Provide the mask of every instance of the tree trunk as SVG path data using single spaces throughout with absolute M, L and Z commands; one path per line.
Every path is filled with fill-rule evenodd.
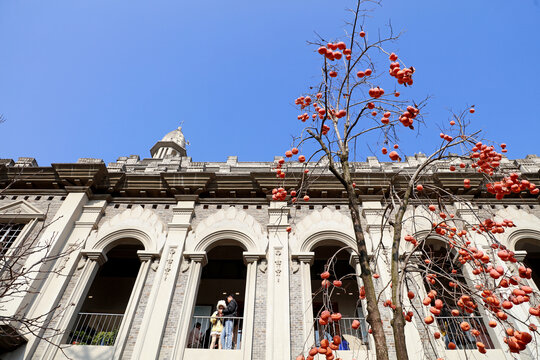
M 367 305 L 367 317 L 366 319 L 372 330 L 372 334 L 375 342 L 375 346 L 376 356 L 378 360 L 385 360 L 389 359 L 385 333 L 377 301 L 377 294 L 374 286 L 371 269 L 370 269 L 366 243 L 360 219 L 359 206 L 359 202 L 352 186 L 352 182 L 348 160 L 341 160 L 343 177 L 346 183 L 345 185 L 348 197 L 349 208 L 353 224 L 358 249 L 360 268 L 361 266 L 361 276 L 365 290 Z
M 393 226 L 394 230 L 393 235 L 391 262 L 392 299 L 392 302 L 396 307 L 393 314 L 393 318 L 391 322 L 395 344 L 397 360 L 408 360 L 408 356 L 405 335 L 405 322 L 401 300 L 402 290 L 402 285 L 399 278 L 400 258 L 399 248 L 401 240 L 402 223 L 404 214 L 408 205 L 411 192 L 411 186 L 410 184 L 406 191 L 402 202 L 396 214 Z

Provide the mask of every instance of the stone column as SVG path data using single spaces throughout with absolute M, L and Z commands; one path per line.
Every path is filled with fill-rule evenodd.
M 86 193 L 82 192 L 73 192 L 68 194 L 52 220 L 43 232 L 37 241 L 35 249 L 41 249 L 29 255 L 25 263 L 27 268 L 39 263 L 44 258 L 58 253 L 64 248 L 65 242 L 88 199 Z M 44 280 L 44 276 L 39 277 L 39 274 L 47 273 L 51 265 L 50 263 L 46 263 L 34 268 L 34 271 L 26 275 L 26 279 L 19 289 L 17 289 L 19 293 L 26 293 L 30 296 L 20 297 L 13 297 L 10 301 L 6 301 L 0 311 L 0 316 L 15 316 L 20 308 L 28 304 L 30 301 L 29 297 L 40 290 L 40 286 Z
M 308 252 L 306 253 L 301 253 L 293 254 L 293 257 L 298 259 L 300 263 L 300 272 L 302 284 L 302 306 L 301 310 L 303 314 L 303 325 L 304 323 L 303 339 L 307 339 L 306 345 L 310 348 L 314 339 L 314 321 L 312 301 L 311 267 L 313 263 L 315 252 Z
M 245 252 L 243 254 L 244 261 L 247 266 L 245 297 L 244 307 L 243 330 L 241 344 L 243 359 L 251 359 L 253 338 L 255 302 L 255 296 L 257 269 L 257 264 L 259 259 L 264 257 L 264 254 Z
M 79 253 L 80 247 L 84 246 L 84 241 L 95 227 L 101 218 L 104 210 L 107 204 L 106 200 L 93 200 L 85 204 L 78 220 L 74 222 L 74 227 L 69 236 L 66 243 L 60 251 L 65 254 L 57 262 L 54 266 L 55 273 L 47 277 L 28 314 L 28 318 L 35 318 L 44 314 L 51 313 L 58 304 L 64 294 L 73 274 L 76 270 L 80 258 Z M 30 356 L 35 350 L 39 342 L 39 337 L 29 336 L 29 340 L 25 350 L 25 356 Z
M 117 360 L 121 358 L 128 339 L 128 335 L 142 292 L 148 273 L 153 258 L 158 256 L 159 254 L 151 252 L 139 250 L 137 253 L 140 260 L 141 264 L 135 283 L 131 292 L 131 295 L 125 311 L 123 320 L 119 329 L 114 346 L 115 349 L 113 355 L 113 359 Z
M 60 321 L 57 327 L 58 334 L 51 338 L 47 346 L 41 359 L 46 360 L 54 360 L 61 344 L 65 334 L 69 333 L 69 329 L 75 321 L 76 316 L 83 304 L 84 298 L 92 283 L 92 281 L 100 267 L 107 261 L 107 256 L 100 251 L 85 251 L 79 262 L 78 267 L 83 269 L 73 292 L 69 298 L 68 305 L 63 313 Z
M 151 291 L 131 359 L 135 360 L 158 359 L 162 339 L 167 321 L 167 317 L 178 278 L 180 264 L 187 234 L 191 227 L 191 221 L 193 214 L 195 205 L 195 201 L 178 201 L 177 206 L 173 208 L 173 219 L 168 225 L 168 234 L 166 243 L 162 252 L 161 260 L 156 274 L 155 281 Z
M 268 323 L 267 330 L 266 359 L 291 359 L 290 338 L 290 309 L 289 286 L 289 254 L 288 233 L 285 231 L 289 224 L 289 217 L 290 209 L 285 202 L 272 201 L 269 207 L 269 219 L 268 230 L 269 244 L 268 267 L 268 292 L 267 315 Z
M 186 292 L 184 296 L 184 300 L 181 312 L 180 320 L 177 329 L 175 339 L 175 343 L 173 348 L 172 359 L 179 360 L 184 359 L 184 353 L 187 343 L 187 339 L 189 331 L 189 326 L 192 318 L 198 291 L 202 269 L 208 262 L 206 252 L 200 252 L 184 253 L 184 257 L 190 261 L 188 281 L 186 285 Z

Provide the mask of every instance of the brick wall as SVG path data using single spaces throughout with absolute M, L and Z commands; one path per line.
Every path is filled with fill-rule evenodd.
M 266 260 L 261 260 L 258 265 L 257 269 L 257 273 L 255 295 L 254 326 L 252 356 L 252 360 L 265 360 L 266 344 L 266 338 L 267 322 L 266 315 L 268 276 L 267 270 L 262 271 L 266 265 Z
M 295 267 L 297 270 L 295 274 L 292 266 L 291 266 L 289 287 L 290 295 L 289 293 L 290 301 L 290 312 L 291 350 L 292 359 L 294 359 L 302 352 L 305 343 L 307 339 L 304 339 L 303 318 L 302 287 L 302 283 L 301 272 L 299 268 L 299 263 Z
M 133 353 L 133 351 L 142 322 L 143 318 L 146 308 L 148 300 L 154 281 L 156 272 L 154 270 L 150 269 L 144 286 L 142 292 L 139 303 L 136 310 L 131 327 L 128 334 L 128 339 L 122 357 L 124 359 L 129 359 Z
M 172 355 L 172 351 L 176 338 L 176 332 L 184 299 L 185 290 L 189 274 L 189 270 L 184 273 L 180 272 L 176 284 L 166 319 L 165 331 L 162 340 L 161 349 L 159 355 L 159 359 L 165 360 L 170 359 Z

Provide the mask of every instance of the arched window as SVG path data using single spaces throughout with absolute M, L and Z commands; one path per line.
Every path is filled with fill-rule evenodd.
M 190 324 L 187 343 L 187 348 L 208 349 L 212 348 L 225 350 L 242 349 L 242 340 L 247 268 L 245 264 L 243 255 L 244 249 L 238 246 L 217 246 L 207 253 L 208 262 L 202 269 L 200 281 L 195 304 L 193 317 Z M 221 313 L 216 314 L 218 303 L 225 305 Z
M 107 261 L 100 266 L 84 299 L 66 341 L 70 344 L 81 345 L 95 345 L 110 346 L 114 344 L 135 284 L 141 264 L 137 251 L 145 248 L 141 245 L 118 245 L 110 250 L 106 255 Z
M 460 311 L 459 316 L 453 316 L 451 311 L 460 309 L 457 303 L 462 294 L 449 284 L 452 282 L 457 283 L 466 283 L 466 281 L 461 264 L 456 261 L 456 252 L 448 248 L 445 242 L 435 239 L 428 239 L 423 249 L 422 261 L 420 266 L 425 270 L 424 277 L 424 284 L 427 292 L 434 290 L 437 292 L 436 299 L 441 299 L 444 305 L 439 316 L 434 316 L 447 349 L 451 342 L 455 344 L 460 349 L 476 349 L 476 342 L 480 341 L 484 343 L 487 349 L 494 349 L 494 346 L 483 318 L 477 309 L 471 314 Z M 476 337 L 472 335 L 472 330 L 464 332 L 460 327 L 460 323 L 464 321 L 468 322 L 472 328 L 478 330 L 480 335 Z M 430 259 L 429 265 L 425 265 L 424 259 Z M 435 301 L 433 298 L 431 306 L 435 306 Z
M 532 269 L 532 279 L 536 285 L 536 286 L 540 288 L 540 240 L 531 238 L 525 238 L 517 241 L 515 245 L 515 251 L 526 251 L 526 255 L 523 262 L 526 266 Z
M 311 284 L 313 311 L 315 344 L 318 346 L 323 338 L 332 339 L 335 334 L 343 337 L 340 346 L 340 350 L 355 350 L 364 349 L 367 344 L 368 336 L 366 322 L 359 295 L 359 284 L 356 269 L 350 265 L 351 257 L 351 252 L 338 246 L 321 245 L 313 248 L 314 256 L 310 271 L 311 275 Z M 321 287 L 321 273 L 327 269 L 327 262 L 333 257 L 330 267 L 331 280 L 342 279 L 342 285 L 333 289 L 329 303 L 324 303 L 323 294 Z M 343 317 L 340 321 L 323 326 L 319 324 L 318 317 L 323 308 L 330 308 L 330 312 L 341 313 Z M 351 326 L 355 319 L 360 321 L 361 327 L 354 331 Z

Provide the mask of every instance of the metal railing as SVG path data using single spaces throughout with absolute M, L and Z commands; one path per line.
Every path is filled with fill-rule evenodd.
M 224 350 L 241 348 L 243 321 L 243 317 L 225 317 L 195 316 L 192 319 L 188 336 L 187 347 L 198 349 L 220 349 Z
M 458 317 L 442 317 L 440 316 L 436 317 L 437 323 L 446 347 L 448 350 L 448 343 L 453 342 L 460 349 L 476 349 L 476 342 L 479 341 L 484 343 L 486 349 L 494 349 L 494 345 L 490 337 L 482 317 L 481 316 L 473 315 L 474 316 Z M 471 330 L 467 331 L 463 331 L 460 326 L 461 322 L 465 322 L 464 321 L 469 323 L 472 329 L 478 330 L 480 334 L 476 337 L 471 333 Z
M 87 345 L 110 346 L 114 345 L 124 314 L 98 313 L 89 313 L 81 312 L 78 315 L 73 328 L 69 335 L 67 342 L 68 344 L 79 345 Z
M 314 319 L 314 338 L 316 346 L 320 346 L 320 341 L 323 339 L 327 339 L 331 342 L 335 335 L 339 335 L 342 339 L 338 350 L 352 350 L 365 349 L 368 345 L 368 328 L 365 318 L 343 318 L 337 322 L 333 321 L 328 323 L 328 325 L 320 325 L 317 318 Z M 358 320 L 360 323 L 359 329 L 353 329 L 352 324 L 354 320 Z

